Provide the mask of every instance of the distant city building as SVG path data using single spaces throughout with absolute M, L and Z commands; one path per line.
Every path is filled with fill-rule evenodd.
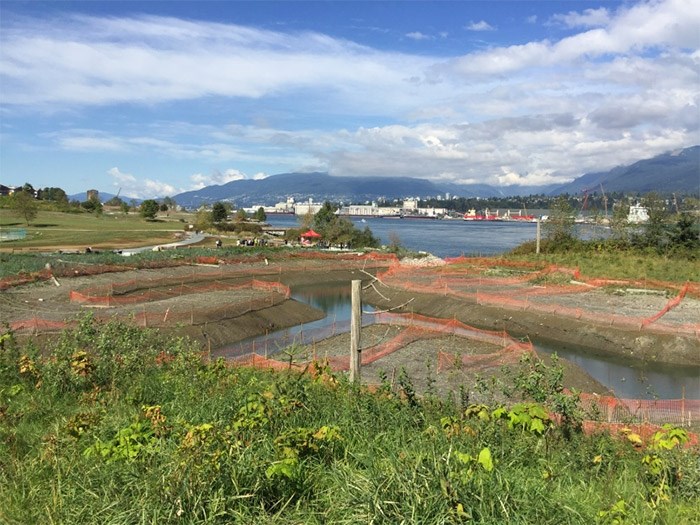
M 407 211 L 413 211 L 418 209 L 418 199 L 416 198 L 408 198 L 403 201 L 403 209 Z
M 301 216 L 306 215 L 310 213 L 315 214 L 319 212 L 323 206 L 322 204 L 314 204 L 312 199 L 310 198 L 307 203 L 300 203 L 294 205 L 294 213 Z

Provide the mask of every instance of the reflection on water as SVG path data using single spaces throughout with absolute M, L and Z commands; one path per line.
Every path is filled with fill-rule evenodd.
M 580 366 L 595 379 L 613 391 L 617 397 L 636 399 L 679 399 L 683 396 L 694 399 L 700 399 L 700 367 L 652 363 L 647 363 L 636 360 L 625 360 L 615 356 L 595 355 L 588 349 L 583 348 L 546 346 L 535 343 L 536 350 L 551 354 L 556 352 L 558 356 L 566 359 Z
M 329 283 L 295 286 L 291 287 L 291 299 L 308 304 L 326 313 L 325 317 L 321 319 L 300 325 L 278 330 L 261 336 L 252 337 L 231 345 L 224 346 L 215 352 L 215 356 L 228 358 L 237 357 L 250 353 L 257 353 L 261 355 L 272 355 L 294 344 L 307 345 L 350 330 L 351 306 L 351 284 Z M 362 326 L 368 326 L 374 322 L 373 308 L 369 305 L 363 305 Z
M 656 363 L 650 364 L 608 355 L 598 355 L 585 348 L 577 348 L 570 345 L 554 345 L 535 342 L 535 349 L 551 354 L 556 352 L 559 356 L 579 365 L 598 381 L 613 391 L 618 397 L 637 399 L 678 399 L 682 397 L 700 399 L 700 366 L 665 365 Z M 252 352 L 269 356 L 293 344 L 311 344 L 336 334 L 346 332 L 350 330 L 351 301 L 350 282 L 346 284 L 326 283 L 292 287 L 292 298 L 324 311 L 327 315 L 323 319 L 282 330 L 263 336 L 252 338 L 220 349 L 215 355 L 233 357 Z M 374 322 L 374 315 L 363 315 L 362 325 L 366 326 Z M 368 312 L 374 311 L 369 305 L 363 305 L 363 311 Z

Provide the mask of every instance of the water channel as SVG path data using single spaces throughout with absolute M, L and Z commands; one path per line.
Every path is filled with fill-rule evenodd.
M 700 367 L 648 363 L 606 355 L 597 355 L 589 349 L 572 345 L 552 345 L 533 340 L 536 349 L 541 352 L 558 355 L 580 366 L 598 381 L 613 391 L 618 397 L 636 399 L 680 399 L 684 394 L 686 398 L 700 398 Z M 324 311 L 326 315 L 323 319 L 250 339 L 220 349 L 216 354 L 228 357 L 236 357 L 250 352 L 271 355 L 293 344 L 309 344 L 333 335 L 349 331 L 351 306 L 350 301 L 350 285 L 321 283 L 312 285 L 292 287 L 292 298 Z M 365 313 L 362 323 L 364 327 L 372 323 L 375 316 Z M 368 305 L 363 305 L 363 312 L 371 312 L 372 308 Z

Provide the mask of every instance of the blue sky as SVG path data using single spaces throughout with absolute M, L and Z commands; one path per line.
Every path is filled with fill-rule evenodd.
M 698 0 L 611 1 L 277 2 L 125 2 L 18 2 L 3 0 L 0 4 L 0 183 L 10 185 L 59 186 L 71 194 L 93 188 L 130 197 L 163 197 L 204 186 L 295 171 L 326 171 L 335 176 L 411 176 L 452 182 L 534 186 L 568 181 L 587 172 L 602 170 L 700 142 L 700 30 Z

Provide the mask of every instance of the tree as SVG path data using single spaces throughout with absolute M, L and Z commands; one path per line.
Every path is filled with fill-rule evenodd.
M 236 222 L 242 222 L 247 220 L 248 216 L 244 209 L 238 209 L 236 213 L 236 217 L 235 218 Z
M 327 200 L 318 212 L 314 216 L 313 227 L 320 233 L 325 233 L 338 217 L 335 213 L 335 209 Z
M 643 205 L 646 207 L 649 218 L 643 225 L 643 236 L 640 240 L 642 246 L 654 247 L 661 250 L 666 240 L 666 222 L 667 214 L 665 201 L 657 194 L 653 192 L 646 195 L 642 200 Z
M 222 202 L 215 202 L 212 208 L 212 221 L 215 223 L 225 222 L 228 214 L 226 208 Z
M 152 199 L 148 199 L 141 203 L 140 212 L 142 217 L 152 220 L 155 219 L 159 210 L 159 205 L 156 201 Z
M 60 188 L 56 187 L 46 187 L 37 191 L 37 198 L 41 200 L 51 201 L 66 205 L 68 204 L 68 198 L 64 190 Z
M 195 228 L 199 231 L 205 231 L 211 229 L 212 225 L 212 213 L 208 209 L 204 207 L 200 207 L 197 211 L 195 217 L 194 224 Z
M 612 216 L 609 223 L 612 237 L 617 240 L 624 241 L 628 241 L 628 219 L 629 205 L 622 201 L 615 202 L 612 208 Z
M 266 214 L 263 207 L 259 207 L 256 211 L 254 217 L 255 220 L 259 222 L 265 222 L 267 218 Z
M 33 220 L 35 219 L 38 213 L 38 205 L 33 195 L 33 191 L 31 194 L 24 191 L 14 192 L 11 198 L 10 203 L 11 208 L 14 210 L 16 216 L 22 217 L 26 221 L 27 225 Z
M 683 248 L 695 251 L 700 249 L 700 236 L 698 230 L 698 223 L 689 212 L 682 212 L 679 217 L 675 225 L 671 234 L 671 241 L 674 247 Z
M 352 222 L 345 217 L 338 216 L 335 212 L 336 208 L 328 202 L 325 202 L 321 209 L 313 216 L 313 227 L 317 232 L 321 234 L 324 241 L 335 244 L 345 244 L 358 248 L 367 246 L 372 247 L 378 246 L 379 242 L 372 234 L 370 229 L 367 227 L 362 231 L 358 230 Z
M 555 247 L 570 244 L 574 239 L 574 223 L 573 209 L 567 197 L 562 195 L 555 200 L 549 210 L 549 216 L 544 225 L 545 236 L 553 243 Z
M 110 206 L 117 206 L 121 207 L 121 206 L 123 202 L 121 198 L 117 196 L 114 196 L 107 201 L 106 200 L 105 205 Z

